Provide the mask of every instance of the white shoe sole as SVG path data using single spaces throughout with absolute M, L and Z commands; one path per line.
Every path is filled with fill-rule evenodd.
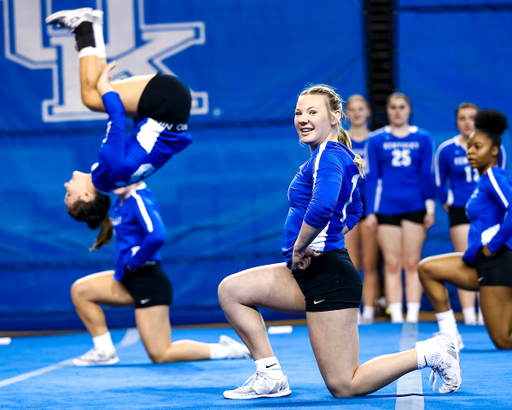
M 238 394 L 231 395 L 227 392 L 224 392 L 223 396 L 227 399 L 244 400 L 249 399 L 268 398 L 272 398 L 283 397 L 291 395 L 292 391 L 290 390 L 286 390 L 284 391 L 278 392 L 270 394 L 265 394 L 254 396 L 248 396 L 250 395 L 245 396 L 237 395 Z
M 77 358 L 73 360 L 73 364 L 76 366 L 83 367 L 94 366 L 98 366 L 113 365 L 118 363 L 120 358 L 116 357 L 115 358 L 102 362 L 94 362 L 84 361 Z

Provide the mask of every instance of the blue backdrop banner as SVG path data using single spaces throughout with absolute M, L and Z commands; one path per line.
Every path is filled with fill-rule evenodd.
M 105 10 L 104 28 L 108 57 L 117 61 L 116 78 L 159 71 L 180 76 L 193 89 L 193 107 L 189 126 L 195 142 L 147 181 L 159 203 L 169 236 L 162 250 L 163 266 L 173 283 L 175 296 L 170 315 L 173 323 L 225 322 L 217 297 L 217 286 L 226 275 L 260 264 L 280 262 L 280 238 L 287 210 L 287 187 L 300 165 L 308 158 L 309 150 L 300 146 L 292 123 L 297 95 L 309 83 L 326 83 L 335 86 L 344 98 L 365 90 L 362 11 L 358 1 L 322 2 L 313 7 L 305 0 L 212 1 L 122 0 L 75 1 L 71 0 L 0 0 L 2 21 L 0 69 L 4 79 L 0 92 L 0 160 L 7 172 L 0 187 L 0 330 L 82 328 L 69 297 L 70 286 L 77 278 L 114 267 L 114 244 L 93 252 L 88 251 L 97 233 L 68 217 L 63 201 L 65 191 L 63 185 L 75 170 L 87 172 L 95 159 L 106 128 L 106 115 L 87 111 L 80 99 L 78 56 L 74 48 L 74 38 L 63 29 L 44 26 L 44 16 L 57 10 L 88 6 Z M 106 309 L 109 326 L 133 326 L 133 309 Z

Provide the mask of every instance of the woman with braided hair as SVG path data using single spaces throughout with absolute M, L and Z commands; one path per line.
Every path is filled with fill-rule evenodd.
M 252 268 L 227 277 L 219 285 L 219 300 L 228 320 L 255 358 L 256 372 L 242 387 L 224 392 L 224 397 L 230 399 L 246 399 L 287 396 L 291 394 L 288 378 L 284 374 L 270 344 L 262 317 L 257 310 L 258 306 L 286 313 L 306 313 L 308 329 L 312 346 L 320 371 L 329 390 L 336 398 L 368 394 L 381 388 L 410 371 L 429 366 L 441 376 L 444 382 L 440 392 L 455 392 L 461 385 L 459 352 L 455 338 L 436 338 L 418 344 L 416 349 L 379 357 L 359 366 L 359 347 L 357 314 L 361 298 L 361 280 L 344 247 L 344 234 L 354 227 L 363 212 L 357 183 L 364 174 L 362 158 L 352 152 L 350 138 L 340 123 L 343 114 L 340 96 L 330 86 L 318 85 L 309 87 L 300 94 L 296 106 L 294 123 L 302 143 L 310 147 L 311 156 L 300 168 L 291 183 L 288 192 L 290 206 L 283 233 L 282 250 L 285 262 Z
M 479 178 L 465 208 L 470 223 L 467 249 L 464 253 L 458 252 L 425 258 L 419 265 L 419 275 L 425 291 L 435 311 L 441 334 L 457 336 L 462 346 L 462 340 L 459 334 L 445 284 L 450 283 L 460 289 L 480 292 L 479 300 L 486 327 L 493 342 L 498 349 L 512 349 L 512 275 L 510 271 L 512 260 L 512 181 L 507 171 L 499 167 L 501 136 L 508 126 L 506 116 L 499 111 L 486 109 L 478 112 L 475 118 L 475 130 L 468 140 L 466 153 L 469 165 L 474 169 L 478 170 Z
M 120 187 L 126 187 L 147 178 L 160 168 L 174 155 L 186 148 L 193 141 L 187 131 L 191 105 L 191 95 L 188 86 L 175 76 L 156 74 L 131 77 L 127 79 L 110 83 L 109 73 L 115 68 L 115 61 L 107 65 L 106 52 L 103 36 L 103 11 L 89 8 L 59 11 L 47 17 L 46 23 L 66 28 L 75 35 L 80 61 L 80 79 L 82 102 L 93 111 L 105 112 L 109 115 L 107 132 L 100 149 L 98 158 L 91 168 L 91 173 L 74 172 L 72 180 L 65 184 L 67 192 L 65 200 L 70 215 L 76 220 L 86 222 L 91 229 L 102 227 L 93 250 L 109 241 L 112 229 L 108 215 L 110 200 L 107 194 Z M 129 135 L 125 134 L 125 117 L 133 117 L 134 127 Z

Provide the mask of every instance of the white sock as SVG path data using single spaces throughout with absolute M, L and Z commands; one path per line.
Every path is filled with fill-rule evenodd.
M 104 42 L 103 31 L 103 26 L 99 24 L 93 24 L 93 30 L 97 53 L 98 57 L 103 58 L 107 57 L 106 56 L 106 47 Z
M 363 308 L 363 312 L 362 317 L 367 320 L 373 320 L 374 318 L 374 314 L 375 308 L 372 306 L 364 306 Z
M 443 352 L 441 347 L 437 341 L 427 341 L 423 342 L 417 342 L 416 347 L 418 369 L 422 369 L 425 367 L 431 367 L 436 364 L 442 358 Z
M 411 302 L 407 302 L 407 309 L 406 322 L 413 323 L 417 323 L 419 318 L 420 303 Z
M 106 58 L 106 47 L 104 42 L 103 33 L 103 26 L 98 24 L 93 24 L 93 28 L 94 38 L 96 45 L 95 47 L 86 47 L 79 51 L 79 58 L 92 55 L 96 55 L 100 58 Z
M 464 308 L 462 311 L 464 318 L 464 323 L 467 325 L 476 325 L 477 320 L 475 311 L 475 307 L 473 306 L 474 307 Z
M 93 339 L 94 347 L 101 350 L 108 352 L 115 351 L 115 348 L 112 341 L 110 333 L 108 331 L 105 334 L 91 338 Z
M 211 360 L 218 359 L 224 359 L 228 358 L 229 352 L 229 348 L 223 346 L 218 343 L 211 343 L 209 344 L 210 348 L 210 358 Z
M 278 361 L 276 357 L 269 357 L 261 359 L 254 361 L 256 367 L 256 371 L 263 373 L 269 376 L 274 379 L 278 379 L 284 377 L 282 370 Z
M 435 315 L 437 319 L 440 331 L 440 333 L 454 336 L 458 334 L 458 331 L 454 315 L 453 310 L 449 309 L 451 310 L 445 312 L 437 313 Z
M 392 323 L 403 323 L 403 321 L 402 302 L 398 302 L 400 303 L 392 303 L 388 305 L 389 308 L 391 312 L 391 319 Z
M 480 306 L 478 308 L 478 325 L 485 325 L 484 319 L 482 313 Z

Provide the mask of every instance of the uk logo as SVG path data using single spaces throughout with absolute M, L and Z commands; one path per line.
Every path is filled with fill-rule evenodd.
M 67 30 L 45 25 L 44 18 L 53 11 L 52 0 L 3 0 L 5 51 L 6 58 L 31 70 L 50 69 L 52 73 L 53 98 L 42 101 L 42 118 L 44 122 L 86 121 L 106 118 L 106 114 L 92 112 L 82 104 L 80 93 L 79 70 L 79 61 L 75 47 L 75 38 Z M 168 58 L 192 46 L 205 44 L 205 26 L 203 22 L 149 24 L 145 22 L 144 0 L 96 0 L 96 10 L 105 6 L 104 27 L 108 59 L 117 61 L 114 79 L 160 72 L 181 77 L 186 82 L 186 75 L 173 72 L 165 62 Z M 206 91 L 192 91 L 192 115 L 202 115 L 209 113 L 208 95 Z

